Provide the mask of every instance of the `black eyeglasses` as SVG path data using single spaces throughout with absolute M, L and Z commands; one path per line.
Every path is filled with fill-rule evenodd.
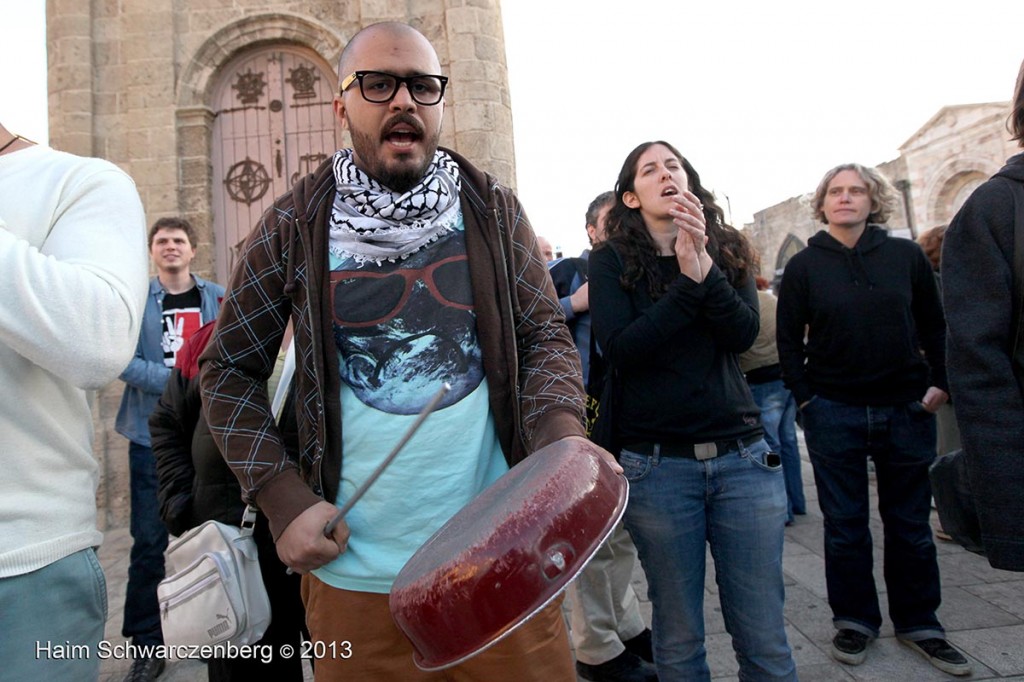
M 360 70 L 351 74 L 341 82 L 340 92 L 344 93 L 354 81 L 358 81 L 361 95 L 367 101 L 373 103 L 388 103 L 395 97 L 401 84 L 405 84 L 410 95 L 416 103 L 426 106 L 436 105 L 443 97 L 448 78 L 440 75 L 419 75 L 403 77 L 388 73 L 376 71 Z

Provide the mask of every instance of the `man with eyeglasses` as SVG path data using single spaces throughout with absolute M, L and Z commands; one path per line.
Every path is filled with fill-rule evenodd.
M 390 618 L 387 593 L 404 562 L 449 518 L 528 453 L 562 438 L 583 437 L 584 407 L 580 365 L 533 232 L 515 195 L 456 153 L 438 147 L 446 85 L 436 53 L 424 36 L 404 24 L 384 23 L 364 28 L 349 42 L 340 59 L 341 89 L 334 102 L 335 117 L 351 132 L 354 148 L 342 150 L 275 203 L 257 226 L 234 273 L 215 336 L 202 358 L 203 401 L 211 431 L 249 498 L 267 514 L 282 561 L 303 575 L 303 594 L 312 640 L 328 644 L 328 656 L 316 662 L 316 679 L 436 680 L 413 665 L 411 647 Z M 558 604 L 554 602 L 491 648 L 456 667 L 456 678 L 481 681 L 574 680 L 573 662 Z M 294 386 L 300 452 L 287 454 L 263 390 L 289 320 L 293 323 L 297 366 Z M 381 477 L 327 538 L 324 526 L 388 453 L 406 427 L 446 380 L 453 389 Z

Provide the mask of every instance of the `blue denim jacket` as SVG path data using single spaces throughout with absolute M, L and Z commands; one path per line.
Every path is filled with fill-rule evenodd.
M 119 377 L 126 385 L 115 423 L 116 431 L 133 442 L 149 447 L 151 443 L 148 421 L 171 373 L 171 369 L 165 366 L 161 344 L 162 332 L 162 308 L 165 292 L 157 278 L 152 278 L 150 285 L 139 338 L 133 359 Z M 201 313 L 204 323 L 217 317 L 225 290 L 222 286 L 191 275 L 200 291 L 201 301 Z

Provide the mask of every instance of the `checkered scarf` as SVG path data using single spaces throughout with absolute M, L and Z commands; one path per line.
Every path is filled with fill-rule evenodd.
M 337 187 L 331 218 L 329 249 L 338 257 L 353 257 L 357 263 L 373 262 L 380 266 L 384 261 L 394 262 L 407 258 L 452 230 L 458 224 L 461 213 L 459 197 L 461 186 L 458 164 L 446 153 L 438 149 L 419 183 L 404 193 L 396 193 L 371 178 L 356 166 L 352 159 L 352 149 L 336 151 L 333 164 Z

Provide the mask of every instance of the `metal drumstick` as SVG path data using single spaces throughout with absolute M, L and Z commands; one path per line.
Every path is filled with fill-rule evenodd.
M 363 496 L 395 458 L 404 445 L 408 442 L 430 413 L 435 410 L 437 406 L 451 388 L 449 383 L 445 382 L 438 391 L 425 406 L 390 453 L 343 505 L 332 519 L 324 527 L 324 535 L 330 538 L 337 525 L 358 500 Z

